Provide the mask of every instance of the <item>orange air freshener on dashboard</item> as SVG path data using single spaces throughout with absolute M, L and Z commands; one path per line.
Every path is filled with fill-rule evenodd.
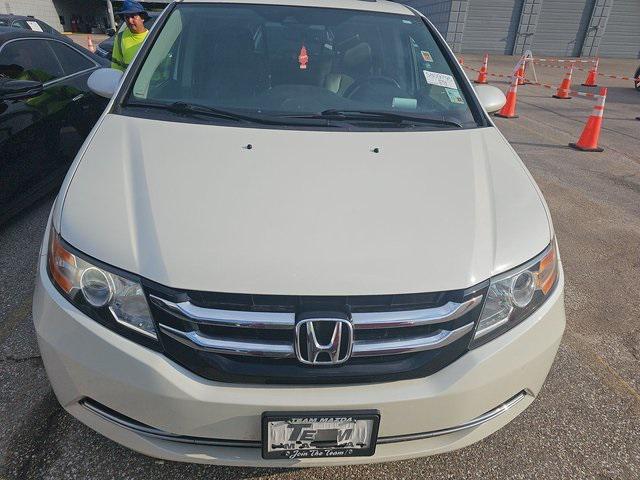
M 300 52 L 298 59 L 300 65 L 300 69 L 307 69 L 307 64 L 309 60 L 309 59 L 306 47 L 303 45 Z

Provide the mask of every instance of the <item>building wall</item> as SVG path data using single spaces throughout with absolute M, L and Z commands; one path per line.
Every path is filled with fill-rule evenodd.
M 612 6 L 610 15 L 599 46 L 598 54 L 604 57 L 640 58 L 640 0 L 614 0 Z
M 442 35 L 446 38 L 448 29 L 451 9 L 451 0 L 417 0 L 413 1 L 401 2 L 408 4 L 422 13 L 430 20 Z
M 509 54 L 513 52 L 523 7 L 524 0 L 485 0 L 481 2 L 470 0 L 466 22 L 462 39 L 462 50 L 466 52 Z
M 565 56 L 594 56 L 630 58 L 640 58 L 640 0 L 393 0 L 412 6 L 427 16 L 441 32 L 455 52 L 487 52 L 520 54 L 529 49 L 536 55 Z
M 20 15 L 32 15 L 62 32 L 62 26 L 59 18 L 59 14 L 52 0 L 0 0 L 0 13 L 6 13 Z

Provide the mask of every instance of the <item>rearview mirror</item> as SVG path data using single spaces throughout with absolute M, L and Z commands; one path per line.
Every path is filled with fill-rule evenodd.
M 506 98 L 503 92 L 499 88 L 489 85 L 474 85 L 475 90 L 482 105 L 489 114 L 500 110 L 506 102 Z
M 88 86 L 90 90 L 100 96 L 107 98 L 111 98 L 115 92 L 119 84 L 123 74 L 123 72 L 119 70 L 110 68 L 102 68 L 93 72 L 88 79 Z
M 11 79 L 0 82 L 0 98 L 3 100 L 30 98 L 41 94 L 43 90 L 43 85 L 41 82 L 26 80 L 14 80 Z

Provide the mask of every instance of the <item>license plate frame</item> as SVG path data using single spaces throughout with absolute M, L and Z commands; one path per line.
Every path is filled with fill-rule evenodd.
M 373 456 L 376 450 L 380 420 L 380 412 L 376 410 L 356 410 L 352 411 L 327 411 L 263 412 L 262 417 L 262 458 L 267 459 L 277 459 L 286 460 L 310 458 L 316 459 L 325 458 L 341 458 L 365 456 Z M 274 451 L 269 451 L 269 426 L 271 422 L 290 422 L 294 420 L 300 421 L 309 418 L 322 419 L 334 419 L 352 418 L 354 422 L 361 421 L 372 421 L 369 438 L 368 446 L 356 448 L 346 447 L 336 447 L 332 446 L 326 447 L 285 449 Z

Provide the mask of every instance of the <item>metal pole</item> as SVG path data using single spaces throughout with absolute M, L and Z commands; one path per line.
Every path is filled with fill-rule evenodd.
M 110 27 L 115 30 L 116 26 L 114 14 L 112 2 L 111 0 L 106 0 L 107 2 L 108 19 L 110 23 Z

